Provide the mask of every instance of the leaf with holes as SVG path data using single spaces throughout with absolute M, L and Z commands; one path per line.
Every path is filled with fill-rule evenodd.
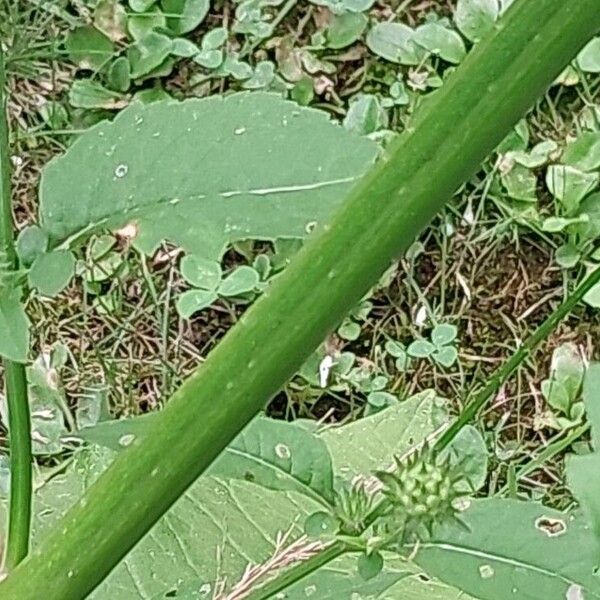
M 333 473 L 330 454 L 324 441 L 306 429 L 296 424 L 260 417 L 252 422 L 229 446 L 210 469 L 209 473 L 216 476 L 251 481 L 273 490 L 293 491 L 302 493 L 327 506 L 333 499 Z
M 102 229 L 117 229 L 128 223 L 137 223 L 137 236 L 132 242 L 141 250 L 151 253 L 166 239 L 184 248 L 188 253 L 210 260 L 219 260 L 228 243 L 249 238 L 272 240 L 282 237 L 305 237 L 317 222 L 326 221 L 341 201 L 349 188 L 374 161 L 377 150 L 375 143 L 351 134 L 330 122 L 325 114 L 298 106 L 271 94 L 256 92 L 181 102 L 164 101 L 148 105 L 134 104 L 122 112 L 111 122 L 103 122 L 82 135 L 62 157 L 51 162 L 44 170 L 40 192 L 40 226 L 49 239 L 49 247 L 67 246 L 86 239 L 90 234 Z M 94 170 L 84 168 L 94 163 Z
M 184 597 L 193 591 L 210 594 L 216 579 L 224 582 L 226 590 L 231 590 L 240 579 L 249 563 L 260 564 L 270 559 L 276 551 L 278 539 L 286 536 L 280 550 L 296 542 L 301 546 L 312 542 L 303 537 L 303 524 L 309 516 L 322 509 L 322 504 L 307 496 L 280 485 L 272 475 L 268 463 L 277 456 L 276 441 L 284 439 L 290 451 L 307 452 L 314 457 L 322 452 L 319 441 L 301 426 L 259 418 L 254 422 L 259 424 L 252 440 L 241 435 L 230 448 L 236 448 L 235 457 L 254 448 L 259 451 L 243 462 L 259 479 L 273 483 L 278 492 L 238 478 L 245 475 L 236 463 L 229 473 L 228 458 L 223 455 L 213 467 L 211 475 L 204 475 L 190 487 L 180 499 L 90 597 L 94 600 L 136 597 L 153 598 Z M 344 589 L 357 594 L 357 598 L 366 598 L 388 592 L 425 600 L 445 600 L 462 598 L 458 592 L 428 578 L 422 579 L 420 569 L 402 559 L 387 554 L 383 570 L 366 582 L 358 575 L 355 555 L 340 558 L 309 576 L 290 590 L 290 599 L 316 592 L 318 598 L 339 598 Z M 96 448 L 77 453 L 73 464 L 38 488 L 35 499 L 34 546 L 47 530 L 82 494 L 110 464 L 114 455 L 112 451 Z M 315 464 L 311 457 L 298 471 L 282 472 L 282 481 L 290 480 L 290 472 L 300 480 L 306 481 L 302 473 L 309 475 Z M 312 480 L 311 485 L 325 493 L 331 493 L 330 473 L 324 478 Z M 144 425 L 135 429 L 120 427 L 120 437 L 142 434 Z M 110 424 L 104 423 L 88 430 L 100 430 Z M 345 445 L 354 446 L 354 440 L 349 435 Z M 232 475 L 234 479 L 226 482 L 223 477 Z M 145 417 L 131 421 L 143 422 Z M 160 470 L 152 475 L 160 477 Z
M 274 420 L 264 417 L 257 417 L 239 434 L 211 467 L 209 473 L 214 476 L 251 481 L 270 489 L 300 492 L 325 505 L 331 502 L 333 497 L 333 476 L 330 456 L 325 442 L 306 429 L 296 424 Z M 80 440 L 117 451 L 124 450 L 123 440 L 144 436 L 157 414 L 152 414 L 123 420 L 103 422 L 80 430 L 76 435 Z
M 463 523 L 448 524 L 435 528 L 431 539 L 419 545 L 415 560 L 429 574 L 482 600 L 497 600 L 501 598 L 584 598 L 594 600 L 600 599 L 595 571 L 597 558 L 594 536 L 582 516 L 562 513 L 533 502 L 497 499 L 471 500 L 470 505 L 460 516 Z M 581 591 L 581 596 L 567 595 L 577 589 Z M 491 522 L 499 525 L 491 528 Z

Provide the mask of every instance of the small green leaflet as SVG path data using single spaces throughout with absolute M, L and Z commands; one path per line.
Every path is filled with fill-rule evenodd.
M 454 17 L 455 22 L 458 28 L 464 36 L 473 42 L 477 42 L 491 32 L 500 12 L 500 6 L 497 0 L 458 0 Z

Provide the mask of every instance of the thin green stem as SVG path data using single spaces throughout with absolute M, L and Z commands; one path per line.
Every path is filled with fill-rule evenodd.
M 6 396 L 10 436 L 10 500 L 8 534 L 4 564 L 4 569 L 9 571 L 22 561 L 28 553 L 31 515 L 32 481 L 32 465 L 30 423 L 25 365 L 5 359 L 3 363 L 5 375 Z M 6 80 L 2 48 L 0 48 L 0 243 L 0 263 L 9 270 L 17 269 L 17 260 L 14 246 L 11 202 L 10 173 L 8 142 L 8 128 L 5 92 Z
M 436 444 L 436 449 L 442 449 L 446 447 L 463 427 L 474 419 L 481 409 L 498 391 L 515 371 L 531 354 L 538 345 L 549 336 L 549 335 L 582 299 L 589 290 L 600 281 L 600 267 L 592 272 L 560 306 L 554 311 L 549 316 L 523 344 L 493 375 L 487 383 L 464 408 L 458 418 L 440 438 Z
M 550 315 L 525 342 L 491 377 L 488 384 L 468 403 L 457 420 L 445 432 L 438 440 L 434 447 L 439 450 L 444 449 L 454 438 L 463 427 L 475 418 L 483 406 L 492 399 L 501 387 L 542 341 L 546 339 L 594 285 L 600 282 L 600 267 L 590 274 L 564 302 L 557 308 Z M 346 552 L 349 548 L 342 542 L 336 542 L 320 553 L 290 569 L 249 596 L 249 600 L 267 600 Z M 387 503 L 382 500 L 374 507 L 365 520 L 365 531 L 386 511 Z M 584 432 L 579 429 L 576 434 L 578 438 Z M 521 470 L 519 478 L 525 474 Z M 568 436 L 571 441 L 574 436 Z
M 568 431 L 566 435 L 549 444 L 536 456 L 530 461 L 517 470 L 514 475 L 514 482 L 517 483 L 523 478 L 540 468 L 552 458 L 571 446 L 576 441 L 589 431 L 591 427 L 589 423 L 583 423 Z M 495 495 L 501 496 L 509 491 L 509 484 L 505 484 Z

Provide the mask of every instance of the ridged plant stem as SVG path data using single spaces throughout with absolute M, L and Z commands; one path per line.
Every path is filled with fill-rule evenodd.
M 0 596 L 25 600 L 77 600 L 89 594 L 291 376 L 377 280 L 393 259 L 399 257 L 463 182 L 467 180 L 578 51 L 600 28 L 599 0 L 516 0 L 488 37 L 475 48 L 439 90 L 423 103 L 408 129 L 352 191 L 328 227 L 314 235 L 279 278 L 246 313 L 193 375 L 179 388 L 145 436 L 129 446 L 18 568 L 0 586 Z
M 32 483 L 32 464 L 30 422 L 25 365 L 6 359 L 3 361 L 10 436 L 10 494 L 8 530 L 3 570 L 10 571 L 26 557 L 28 551 L 31 515 Z M 8 129 L 6 97 L 6 80 L 3 51 L 0 45 L 0 263 L 3 269 L 13 270 L 17 268 L 17 261 L 14 244 L 14 233 L 11 203 L 10 168 L 10 159 L 8 143 Z

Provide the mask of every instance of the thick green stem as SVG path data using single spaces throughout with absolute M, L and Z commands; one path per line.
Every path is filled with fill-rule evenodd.
M 31 515 L 32 481 L 32 465 L 30 423 L 25 366 L 9 360 L 4 360 L 6 399 L 8 411 L 10 436 L 10 501 L 8 535 L 4 563 L 4 569 L 8 572 L 24 559 L 28 552 Z M 0 272 L 3 268 L 10 270 L 17 269 L 17 260 L 14 245 L 13 221 L 12 221 L 9 153 L 8 146 L 8 127 L 5 96 L 6 81 L 3 52 L 0 46 Z
M 564 302 L 556 308 L 525 342 L 505 363 L 493 373 L 488 382 L 465 407 L 457 419 L 436 442 L 434 447 L 438 450 L 443 450 L 466 424 L 474 420 L 478 413 L 495 395 L 540 343 L 546 339 L 581 300 L 592 287 L 600 282 L 600 267 L 588 276 Z M 261 587 L 248 597 L 248 600 L 265 600 L 269 599 L 346 552 L 349 548 L 342 542 L 336 542 L 320 553 L 286 571 L 279 577 Z M 373 524 L 385 511 L 388 505 L 384 500 L 374 507 L 365 520 L 365 530 Z M 582 429 L 589 427 L 585 425 L 578 429 L 576 440 L 583 433 Z M 519 477 L 524 475 L 519 472 Z
M 84 598 L 112 569 L 290 377 L 328 333 L 374 284 L 379 276 L 407 247 L 461 184 L 474 173 L 486 155 L 491 152 L 573 56 L 600 27 L 598 0 L 535 0 L 517 0 L 487 39 L 479 44 L 442 87 L 420 109 L 409 128 L 353 190 L 332 224 L 313 237 L 268 291 L 251 307 L 203 364 L 176 393 L 143 439 L 136 439 L 44 539 L 37 549 L 0 586 L 0 596 L 9 598 L 59 600 Z

